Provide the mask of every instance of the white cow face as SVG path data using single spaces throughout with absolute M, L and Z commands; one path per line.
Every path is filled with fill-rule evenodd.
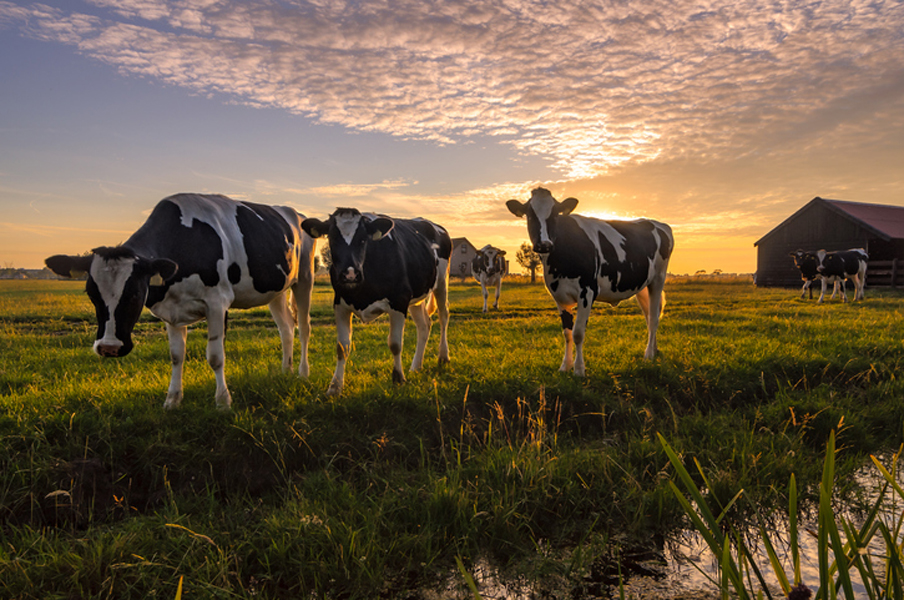
M 326 236 L 328 240 L 332 262 L 330 269 L 331 281 L 334 287 L 349 289 L 360 286 L 364 281 L 364 272 L 363 267 L 368 245 L 381 239 L 393 229 L 394 222 L 386 217 L 371 218 L 371 216 L 361 214 L 356 208 L 338 208 L 326 222 L 315 219 L 307 219 L 302 222 L 302 229 L 314 238 Z
M 556 223 L 559 217 L 569 215 L 577 205 L 578 200 L 574 198 L 568 198 L 561 202 L 556 201 L 550 192 L 543 188 L 537 188 L 532 191 L 531 199 L 524 203 L 514 200 L 509 200 L 506 204 L 511 213 L 518 217 L 527 216 L 528 232 L 534 251 L 540 254 L 548 254 L 554 249 L 557 235 L 557 228 Z
M 491 245 L 486 245 L 478 251 L 482 268 L 487 274 L 491 276 L 497 273 L 503 272 L 505 267 L 504 257 L 506 252 Z
M 87 272 L 86 292 L 95 307 L 98 328 L 93 348 L 98 355 L 104 357 L 124 357 L 133 349 L 131 333 L 140 316 L 151 284 L 162 284 L 176 274 L 177 264 L 167 259 L 150 260 L 139 257 L 127 249 L 101 247 L 93 250 L 92 255 L 75 257 L 62 255 L 51 257 L 45 261 L 49 268 L 58 274 L 67 277 L 73 277 Z

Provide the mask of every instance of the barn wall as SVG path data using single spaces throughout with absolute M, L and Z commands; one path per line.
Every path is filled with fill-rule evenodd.
M 476 256 L 476 250 L 474 246 L 466 240 L 463 240 L 454 245 L 450 261 L 450 276 L 464 279 L 471 276 L 471 271 L 470 266 L 472 261 Z
M 794 286 L 801 285 L 800 275 L 789 254 L 799 249 L 808 250 L 844 250 L 857 247 L 869 249 L 871 235 L 856 223 L 817 202 L 801 210 L 798 214 L 769 233 L 757 246 L 757 269 L 756 282 L 758 286 Z

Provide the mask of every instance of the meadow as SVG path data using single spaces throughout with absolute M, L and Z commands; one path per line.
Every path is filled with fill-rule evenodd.
M 902 439 L 904 293 L 868 288 L 865 303 L 799 301 L 797 290 L 755 288 L 746 278 L 686 278 L 669 281 L 656 361 L 642 361 L 646 328 L 636 302 L 594 308 L 585 345 L 586 379 L 557 372 L 563 354 L 560 321 L 542 284 L 504 283 L 500 310 L 482 314 L 479 285 L 454 282 L 451 288 L 450 366 L 436 367 L 437 328 L 429 341 L 424 370 L 393 386 L 385 317 L 367 326 L 355 320 L 345 391 L 338 399 L 324 395 L 336 362 L 331 290 L 325 281 L 315 287 L 310 381 L 279 371 L 279 339 L 267 309 L 230 312 L 226 372 L 234 403 L 229 414 L 215 410 L 213 377 L 204 359 L 206 331 L 203 322 L 190 330 L 183 406 L 169 413 L 162 408 L 170 371 L 164 326 L 146 312 L 135 331 L 136 349 L 126 358 L 101 360 L 90 349 L 95 329 L 94 312 L 79 282 L 0 281 L 0 598 L 426 598 L 468 593 L 458 568 L 490 563 L 502 576 L 530 582 L 539 597 L 606 598 L 612 565 L 639 548 L 662 546 L 688 522 L 668 483 L 676 476 L 659 436 L 689 465 L 696 459 L 708 475 L 706 501 L 726 507 L 740 490 L 766 510 L 787 505 L 787 482 L 794 473 L 804 506 L 817 500 L 826 442 L 834 434 L 837 502 L 857 502 L 853 473 L 873 454 L 897 449 Z M 414 326 L 408 322 L 402 361 L 410 362 L 414 347 Z M 739 507 L 726 517 L 740 521 L 747 517 Z

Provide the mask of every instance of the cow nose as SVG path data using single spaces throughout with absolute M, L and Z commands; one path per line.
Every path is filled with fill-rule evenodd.
M 96 348 L 96 353 L 102 357 L 118 357 L 121 346 L 117 345 L 105 344 L 99 344 Z
M 341 273 L 341 277 L 342 281 L 347 282 L 355 282 L 360 280 L 360 274 L 352 267 L 350 267 Z
M 544 241 L 534 245 L 534 251 L 538 253 L 550 253 L 553 249 L 553 243 L 549 241 Z

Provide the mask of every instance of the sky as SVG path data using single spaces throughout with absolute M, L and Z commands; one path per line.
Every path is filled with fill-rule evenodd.
M 0 267 L 40 268 L 46 256 L 124 242 L 161 198 L 180 192 L 222 193 L 240 200 L 291 206 L 305 215 L 323 218 L 340 205 L 402 217 L 427 217 L 479 247 L 490 243 L 513 254 L 527 237 L 526 224 L 504 208 L 508 198 L 527 200 L 533 187 L 545 186 L 559 199 L 578 198 L 577 213 L 604 218 L 650 217 L 670 224 L 676 236 L 670 272 L 754 272 L 757 266 L 754 242 L 814 197 L 904 205 L 904 3 L 900 0 L 468 0 L 50 0 L 43 2 L 0 0 Z

